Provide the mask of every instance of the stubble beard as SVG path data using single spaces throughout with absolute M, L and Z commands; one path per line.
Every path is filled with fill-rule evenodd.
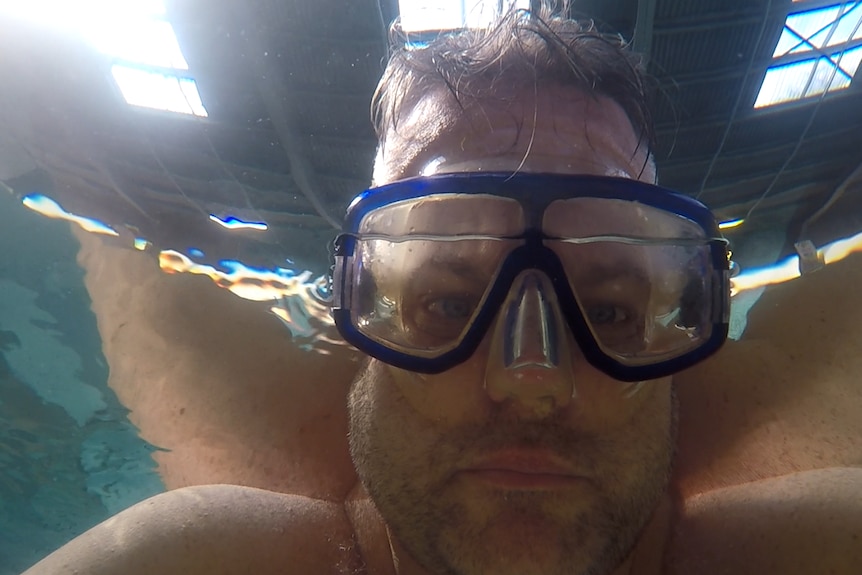
M 517 431 L 495 432 L 496 427 L 447 430 L 444 434 L 412 414 L 404 398 L 396 393 L 380 394 L 381 389 L 395 390 L 389 371 L 372 362 L 358 376 L 349 393 L 349 446 L 358 475 L 393 535 L 410 556 L 433 575 L 607 575 L 617 568 L 630 554 L 665 491 L 670 474 L 676 421 L 675 400 L 670 426 L 663 438 L 635 457 L 622 437 L 573 437 L 574 432 L 552 426 L 520 426 Z M 596 470 L 609 454 L 622 451 L 624 456 L 605 474 L 597 474 L 591 484 L 590 502 L 567 514 L 567 493 L 507 492 L 488 494 L 498 510 L 477 521 L 476 514 L 453 491 L 452 465 L 469 449 L 500 444 L 518 436 L 545 446 L 564 444 Z

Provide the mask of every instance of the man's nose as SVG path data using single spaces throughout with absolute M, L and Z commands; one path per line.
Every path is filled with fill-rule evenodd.
M 485 375 L 485 388 L 492 400 L 500 402 L 510 400 L 538 413 L 544 414 L 568 405 L 574 395 L 574 385 L 568 329 L 562 317 L 553 287 L 545 273 L 535 270 L 526 270 L 516 278 L 494 324 Z

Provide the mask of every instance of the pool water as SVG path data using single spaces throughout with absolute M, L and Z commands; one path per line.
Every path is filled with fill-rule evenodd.
M 139 438 L 124 409 L 107 385 L 108 372 L 81 269 L 75 263 L 77 245 L 67 223 L 49 220 L 29 211 L 9 194 L 0 193 L 0 358 L 0 575 L 15 575 L 78 534 L 124 508 L 164 489 L 151 455 L 154 448 Z

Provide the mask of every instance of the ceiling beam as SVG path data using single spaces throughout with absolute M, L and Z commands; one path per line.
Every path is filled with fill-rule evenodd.
M 633 40 L 633 50 L 649 57 L 651 52 L 655 17 L 656 6 L 657 0 L 638 0 L 637 16 L 635 26 Z

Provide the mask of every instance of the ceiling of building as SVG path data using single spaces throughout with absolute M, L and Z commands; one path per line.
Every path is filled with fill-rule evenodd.
M 112 59 L 71 35 L 49 30 L 37 22 L 0 18 L 0 177 L 18 196 L 42 192 L 59 202 L 65 211 L 101 220 L 126 236 L 143 237 L 160 247 L 186 250 L 194 246 L 219 259 L 240 259 L 253 265 L 272 266 L 286 258 L 307 269 L 319 269 L 326 263 L 326 249 L 348 201 L 369 184 L 375 143 L 369 119 L 369 101 L 386 56 L 386 27 L 397 12 L 396 0 L 249 0 L 245 2 L 178 0 L 166 2 L 168 16 L 207 111 L 206 119 L 128 106 L 111 78 Z M 760 110 L 753 106 L 789 11 L 840 3 L 815 0 L 586 0 L 574 3 L 576 11 L 633 40 L 634 47 L 645 54 L 657 86 L 654 106 L 658 135 L 656 154 L 661 184 L 700 198 L 724 219 L 746 218 L 745 231 L 777 226 L 786 230 L 787 250 L 799 239 L 811 239 L 817 244 L 862 230 L 862 91 L 858 77 L 845 90 Z M 211 214 L 267 222 L 268 231 L 226 231 L 211 220 Z

